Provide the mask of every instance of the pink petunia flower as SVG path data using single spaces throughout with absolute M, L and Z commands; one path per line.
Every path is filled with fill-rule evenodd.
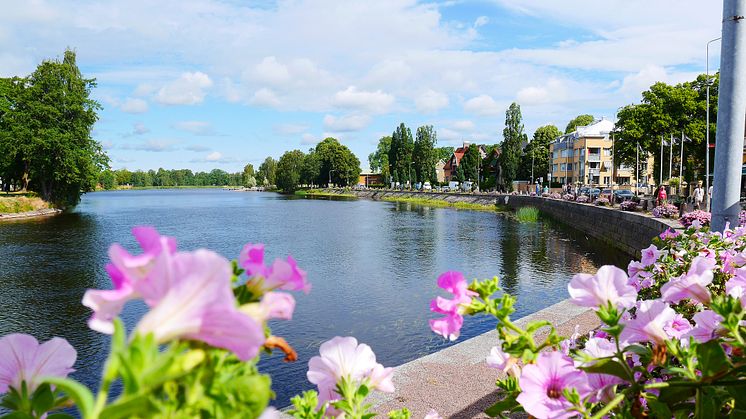
M 521 392 L 517 398 L 518 402 L 523 406 L 527 413 L 539 419 L 554 418 L 567 418 L 576 416 L 576 412 L 568 411 L 572 406 L 562 394 L 565 389 L 576 389 L 582 398 L 588 397 L 592 390 L 588 383 L 587 374 L 575 368 L 571 359 L 556 351 L 554 352 L 544 352 L 539 355 L 535 364 L 524 365 L 519 381 Z
M 171 277 L 168 273 L 171 257 L 176 251 L 176 242 L 174 238 L 160 235 L 154 228 L 146 226 L 132 228 L 133 234 L 143 250 L 143 254 L 133 256 L 116 243 L 110 246 L 109 255 L 112 262 L 107 264 L 105 268 L 111 279 L 114 287 L 112 290 L 87 290 L 82 301 L 83 305 L 92 309 L 95 313 L 89 320 L 88 324 L 91 329 L 108 334 L 113 333 L 113 319 L 118 316 L 126 302 L 141 297 L 151 303 L 158 300 L 169 287 L 168 281 Z
M 689 331 L 685 336 L 686 338 L 693 337 L 698 342 L 703 343 L 711 340 L 717 337 L 717 335 L 722 329 L 720 325 L 724 318 L 711 310 L 706 310 L 695 314 L 694 313 L 693 319 L 695 322 L 696 326 Z
M 467 305 L 471 302 L 473 297 L 477 295 L 475 292 L 468 290 L 468 285 L 462 273 L 453 271 L 449 271 L 440 275 L 437 281 L 439 287 L 453 294 L 454 298 L 450 300 L 445 298 L 439 297 L 431 301 L 430 307 L 431 311 L 446 315 L 441 318 L 428 320 L 432 331 L 451 340 L 457 339 L 463 324 L 463 307 Z
M 203 341 L 213 346 L 233 351 L 240 359 L 245 361 L 254 357 L 264 342 L 264 332 L 260 324 L 237 309 L 231 286 L 232 269 L 230 264 L 225 258 L 211 251 L 201 249 L 196 251 L 178 253 L 174 255 L 169 271 L 172 276 L 170 286 L 159 300 L 154 302 L 145 302 L 152 308 L 139 322 L 135 331 L 142 334 L 152 333 L 158 342 L 166 342 L 181 338 Z
M 642 250 L 642 256 L 641 261 L 642 265 L 646 267 L 656 262 L 660 256 L 660 252 L 657 247 L 652 243 L 650 246 Z
M 23 381 L 31 394 L 41 383 L 40 378 L 50 376 L 65 378 L 71 372 L 77 356 L 75 349 L 63 338 L 55 337 L 41 345 L 34 337 L 26 334 L 10 334 L 0 338 L 0 394 L 6 393 L 10 387 L 20 392 Z
M 709 291 L 707 287 L 713 280 L 714 276 L 711 269 L 715 266 L 715 260 L 707 257 L 699 256 L 694 259 L 688 272 L 681 277 L 672 279 L 661 287 L 661 295 L 663 300 L 670 302 L 677 303 L 685 299 L 689 299 L 696 302 L 703 303 L 709 303 L 711 299 Z
M 626 345 L 637 342 L 652 342 L 659 345 L 664 344 L 665 340 L 672 337 L 666 332 L 666 328 L 670 327 L 676 316 L 676 312 L 667 304 L 659 300 L 648 300 L 640 302 L 635 319 L 627 320 L 623 318 L 622 322 L 625 326 L 620 335 L 620 342 Z
M 659 236 L 662 240 L 673 239 L 679 236 L 681 233 L 677 231 L 670 228 L 669 228 L 659 235 Z
M 276 319 L 291 320 L 295 305 L 295 299 L 291 294 L 282 292 L 269 292 L 264 295 L 259 303 L 251 303 L 241 306 L 240 310 L 251 317 L 258 322 L 262 324 L 271 319 Z
M 614 397 L 613 390 L 613 386 L 625 382 L 620 378 L 612 375 L 595 373 L 587 373 L 588 381 L 593 391 L 591 400 L 595 402 L 608 401 Z M 586 341 L 583 351 L 594 358 L 598 359 L 611 357 L 615 355 L 616 351 L 614 343 L 604 338 L 593 337 Z M 576 362 L 576 366 L 592 366 L 595 362 L 582 363 Z
M 516 377 L 520 375 L 520 369 L 517 364 L 517 359 L 502 351 L 502 342 L 498 337 L 498 345 L 491 348 L 490 354 L 486 358 L 486 362 L 489 367 L 500 370 L 505 373 Z
M 238 262 L 240 266 L 244 268 L 250 278 L 247 284 L 250 286 L 255 286 L 259 288 L 261 293 L 279 289 L 291 291 L 303 291 L 307 294 L 310 292 L 311 286 L 307 281 L 306 276 L 306 272 L 298 267 L 296 262 L 290 255 L 286 260 L 276 259 L 269 268 L 264 263 L 264 245 L 260 244 L 246 244 L 240 253 Z
M 443 419 L 443 417 L 439 415 L 439 414 L 436 410 L 432 409 L 424 416 L 424 418 L 422 419 Z
M 669 336 L 676 339 L 680 339 L 688 334 L 692 330 L 692 326 L 690 322 L 685 318 L 681 314 L 677 313 L 674 318 L 669 325 L 665 326 L 664 325 L 664 329 Z
M 319 392 L 319 406 L 328 401 L 337 401 L 341 397 L 336 391 L 336 385 L 344 378 L 359 384 L 366 383 L 374 389 L 384 392 L 394 392 L 394 387 L 392 381 L 393 368 L 385 368 L 376 362 L 376 358 L 371 348 L 365 344 L 359 344 L 354 337 L 336 337 L 320 345 L 320 356 L 315 356 L 310 359 L 307 375 L 310 382 L 317 385 Z
M 605 265 L 600 268 L 595 275 L 583 274 L 575 274 L 568 285 L 568 291 L 574 304 L 581 306 L 597 308 L 602 306 L 606 306 L 609 302 L 613 303 L 616 307 L 630 308 L 634 305 L 637 297 L 637 293 L 634 287 L 628 284 L 628 279 L 627 275 L 623 270 L 611 265 Z

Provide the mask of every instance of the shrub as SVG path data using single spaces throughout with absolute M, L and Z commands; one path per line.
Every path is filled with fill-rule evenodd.
M 534 207 L 520 207 L 516 212 L 516 218 L 521 222 L 534 222 L 538 221 L 539 214 L 539 210 Z
M 652 212 L 653 217 L 660 218 L 674 218 L 678 215 L 679 211 L 677 207 L 673 205 L 665 203 L 665 204 L 655 207 Z
M 604 197 L 600 197 L 596 199 L 594 203 L 598 206 L 609 206 L 610 204 L 610 200 Z
M 587 203 L 591 200 L 590 199 L 588 196 L 584 195 L 580 195 L 576 198 L 576 202 L 583 203 Z
M 575 200 L 575 196 L 571 194 L 566 194 L 562 196 L 562 199 L 569 201 L 573 201 Z
M 550 197 L 550 193 L 548 192 L 542 192 L 541 196 L 547 198 L 545 197 Z
M 562 195 L 559 193 L 554 192 L 556 193 L 550 193 L 550 198 L 555 199 L 562 199 Z
M 711 221 L 711 213 L 706 211 L 696 210 L 691 212 L 684 214 L 679 220 L 684 227 L 690 227 L 693 222 L 697 221 L 700 226 L 709 226 Z
M 627 200 L 629 201 L 623 201 L 620 205 L 620 209 L 624 211 L 637 211 L 638 209 L 638 203 L 631 200 Z

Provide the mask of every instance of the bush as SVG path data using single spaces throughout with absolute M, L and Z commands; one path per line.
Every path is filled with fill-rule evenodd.
M 590 199 L 588 196 L 584 195 L 580 195 L 576 198 L 576 202 L 583 203 L 587 203 L 591 200 Z
M 677 218 L 679 211 L 677 207 L 668 203 L 664 203 L 663 205 L 658 206 L 653 209 L 652 213 L 653 217 L 660 218 Z
M 575 200 L 575 196 L 571 194 L 566 194 L 562 196 L 562 200 L 563 199 L 567 201 L 573 201 Z
M 679 220 L 684 227 L 690 227 L 693 222 L 697 221 L 700 226 L 709 226 L 711 221 L 711 213 L 706 211 L 696 210 L 691 212 L 684 214 Z
M 539 210 L 534 207 L 520 207 L 516 212 L 516 218 L 521 222 L 534 222 L 538 221 L 539 214 Z
M 637 211 L 638 209 L 638 203 L 631 200 L 627 200 L 629 201 L 623 201 L 620 205 L 620 209 L 624 211 Z
M 556 193 L 550 193 L 550 198 L 555 199 L 562 199 L 562 195 L 559 193 L 554 192 Z
M 610 200 L 604 197 L 600 197 L 596 199 L 594 203 L 598 206 L 609 206 L 610 204 Z
M 550 197 L 550 193 L 548 192 L 542 192 L 541 196 L 547 198 L 545 197 Z

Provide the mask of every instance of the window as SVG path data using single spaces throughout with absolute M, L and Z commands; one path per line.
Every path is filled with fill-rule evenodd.
M 590 161 L 589 166 L 591 169 L 595 169 L 599 168 L 600 164 L 599 162 L 591 162 Z
M 610 148 L 604 148 L 604 156 L 611 156 L 612 154 L 612 149 Z

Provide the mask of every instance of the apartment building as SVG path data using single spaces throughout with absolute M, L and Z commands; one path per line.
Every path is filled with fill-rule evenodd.
M 613 175 L 616 185 L 625 186 L 635 184 L 635 166 L 629 167 L 617 163 L 616 170 L 612 174 L 613 154 L 613 142 L 611 136 L 615 124 L 611 121 L 602 118 L 589 125 L 577 127 L 575 131 L 561 136 L 550 144 L 551 172 L 552 180 L 564 184 L 578 184 L 611 187 Z M 646 158 L 641 156 L 640 165 L 640 185 L 646 185 L 652 182 L 652 171 L 653 163 L 651 155 Z

